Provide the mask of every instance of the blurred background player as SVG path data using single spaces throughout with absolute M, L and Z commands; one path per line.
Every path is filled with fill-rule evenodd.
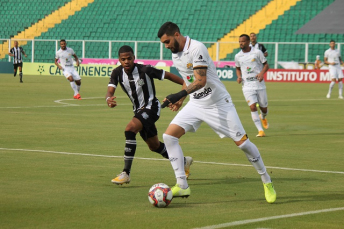
M 251 46 L 262 51 L 265 57 L 269 56 L 268 55 L 268 53 L 264 45 L 263 44 L 257 43 L 257 38 L 256 34 L 252 32 L 251 34 L 250 32 L 250 36 Z
M 55 61 L 55 65 L 61 70 L 62 70 L 64 75 L 66 79 L 70 81 L 70 84 L 74 92 L 74 99 L 81 99 L 81 97 L 79 93 L 81 84 L 81 78 L 76 70 L 75 70 L 72 57 L 74 57 L 77 66 L 79 66 L 79 60 L 73 49 L 66 46 L 67 44 L 65 40 L 61 40 L 60 43 L 60 48 L 56 53 Z M 60 61 L 60 64 L 57 62 Z
M 341 67 L 344 64 L 341 58 L 340 51 L 334 47 L 336 44 L 334 40 L 331 40 L 329 45 L 330 47 L 329 49 L 325 51 L 324 56 L 324 63 L 329 65 L 329 71 L 331 79 L 331 82 L 329 86 L 329 90 L 327 95 L 326 98 L 330 98 L 332 90 L 335 84 L 336 80 L 338 80 L 339 92 L 339 99 L 343 99 L 342 90 L 343 92 L 343 85 L 342 81 L 343 77 L 343 73 Z
M 322 65 L 322 63 L 320 59 L 320 55 L 317 55 L 316 58 L 314 65 L 314 69 L 319 70 L 320 70 L 320 69 Z
M 22 59 L 22 55 L 23 53 L 26 58 L 27 56 L 24 51 L 22 47 L 18 47 L 18 41 L 14 41 L 14 47 L 10 49 L 9 56 L 11 56 L 13 57 L 14 73 L 14 77 L 15 77 L 17 73 L 17 69 L 19 68 L 20 83 L 23 83 L 22 76 L 23 78 L 22 69 L 23 64 Z
M 136 150 L 136 135 L 139 133 L 148 146 L 151 151 L 161 154 L 164 158 L 169 159 L 168 153 L 164 143 L 160 142 L 157 136 L 157 129 L 154 123 L 160 118 L 160 103 L 156 96 L 156 92 L 154 84 L 154 79 L 162 80 L 167 79 L 175 83 L 182 85 L 184 82 L 181 78 L 169 72 L 146 65 L 143 65 L 134 63 L 135 59 L 134 53 L 131 47 L 125 45 L 119 49 L 118 53 L 120 64 L 122 65 L 113 70 L 108 86 L 108 90 L 106 96 L 106 102 L 110 108 L 116 107 L 117 105 L 114 94 L 119 82 L 123 90 L 128 96 L 133 104 L 134 116 L 125 128 L 125 136 L 126 140 L 124 156 L 124 170 L 115 178 L 111 180 L 116 184 L 130 183 L 130 173 L 132 164 Z M 189 177 L 189 170 L 193 160 L 191 157 L 184 157 L 185 172 Z
M 268 129 L 269 125 L 266 117 L 268 113 L 268 103 L 265 83 L 264 80 L 264 75 L 269 68 L 269 66 L 265 57 L 261 51 L 251 46 L 250 45 L 250 37 L 246 34 L 244 34 L 239 37 L 240 48 L 242 49 L 239 53 L 235 55 L 236 72 L 237 76 L 237 82 L 242 84 L 242 88 L 245 99 L 249 106 L 250 107 L 252 119 L 258 129 L 258 133 L 257 137 L 265 137 L 265 132 L 263 131 L 262 124 L 265 129 Z M 256 104 L 258 103 L 261 111 L 259 116 Z

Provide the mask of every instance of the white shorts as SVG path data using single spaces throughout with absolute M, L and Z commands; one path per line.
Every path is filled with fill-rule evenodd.
M 262 107 L 268 107 L 268 103 L 266 89 L 262 89 L 256 90 L 248 88 L 243 88 L 243 92 L 245 99 L 249 106 L 250 106 L 255 103 L 259 103 L 259 106 Z
M 75 69 L 74 66 L 68 67 L 70 66 L 66 67 L 63 69 L 63 73 L 66 78 L 69 78 L 67 77 L 72 76 L 74 80 L 74 81 L 81 80 L 81 78 L 78 73 Z
M 334 79 L 339 79 L 343 78 L 343 72 L 340 66 L 338 64 L 338 68 L 337 66 L 329 66 L 329 70 L 330 76 L 332 79 L 336 78 Z
M 206 123 L 222 138 L 226 137 L 231 138 L 235 141 L 241 140 L 246 134 L 246 133 L 242 125 L 234 105 L 230 99 L 222 99 L 224 100 L 212 105 L 205 107 L 201 107 L 189 101 L 185 106 L 175 117 L 170 124 L 175 124 L 183 128 L 187 132 L 195 132 L 200 126 L 202 122 Z

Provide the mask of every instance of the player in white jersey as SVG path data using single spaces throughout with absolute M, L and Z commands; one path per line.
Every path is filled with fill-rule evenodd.
M 70 81 L 70 84 L 74 92 L 74 99 L 78 99 L 81 100 L 81 97 L 79 93 L 81 84 L 81 79 L 78 73 L 75 69 L 73 63 L 73 58 L 71 57 L 74 57 L 77 66 L 79 66 L 79 62 L 78 58 L 73 49 L 66 46 L 67 45 L 65 40 L 61 40 L 60 43 L 60 48 L 56 53 L 55 61 L 55 65 L 61 70 L 62 70 L 64 75 L 66 79 Z M 60 61 L 60 64 L 57 62 Z
M 235 143 L 244 153 L 253 166 L 261 176 L 263 183 L 267 202 L 272 203 L 276 200 L 276 194 L 272 182 L 257 148 L 248 138 L 239 118 L 234 105 L 229 94 L 217 75 L 215 66 L 204 44 L 181 34 L 178 26 L 171 22 L 167 22 L 159 28 L 158 36 L 167 49 L 171 49 L 173 63 L 183 78 L 185 83 L 182 91 L 170 95 L 165 98 L 162 107 L 169 106 L 170 109 L 176 111 L 182 106 L 183 101 L 188 94 L 190 94 L 190 100 L 172 121 L 163 135 L 164 141 L 169 155 L 170 161 L 175 173 L 177 183 L 172 189 L 173 197 L 187 197 L 192 193 L 188 185 L 184 171 L 183 152 L 179 143 L 179 138 L 187 132 L 195 132 L 200 126 L 202 122 L 206 123 L 222 138 L 226 137 L 231 138 Z
M 237 78 L 237 82 L 242 84 L 242 88 L 245 99 L 248 104 L 250 108 L 253 121 L 258 129 L 258 133 L 257 137 L 265 137 L 265 132 L 263 131 L 262 124 L 265 129 L 268 129 L 269 125 L 266 118 L 268 111 L 268 103 L 265 83 L 264 82 L 264 74 L 269 68 L 267 61 L 263 53 L 259 50 L 251 46 L 250 45 L 250 37 L 246 34 L 244 34 L 239 37 L 240 48 L 242 49 L 239 53 L 235 55 L 235 59 Z M 261 111 L 259 116 L 256 104 L 258 103 Z
M 329 98 L 331 97 L 331 93 L 336 81 L 337 80 L 338 80 L 339 90 L 339 99 L 343 99 L 343 93 L 342 95 L 343 87 L 343 81 L 342 83 L 343 76 L 343 72 L 340 66 L 344 64 L 341 58 L 340 51 L 336 49 L 335 48 L 335 41 L 331 39 L 330 44 L 330 48 L 324 52 L 324 63 L 329 65 L 329 72 L 332 80 L 330 84 L 328 93 L 326 97 Z

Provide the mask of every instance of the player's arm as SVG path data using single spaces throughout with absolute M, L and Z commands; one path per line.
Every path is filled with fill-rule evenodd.
M 21 53 L 24 54 L 25 57 L 27 57 L 27 56 L 23 49 L 21 49 Z
M 268 53 L 264 45 L 262 45 L 262 51 L 265 57 L 269 56 L 268 55 Z
M 174 104 L 182 98 L 187 96 L 189 94 L 200 89 L 205 86 L 206 82 L 206 78 L 207 66 L 197 66 L 195 67 L 194 67 L 193 71 L 195 79 L 193 83 L 192 83 L 184 89 L 177 93 L 167 96 L 163 101 L 162 108 L 166 107 L 169 104 L 173 105 Z
M 108 88 L 106 96 L 106 101 L 109 107 L 112 108 L 116 106 L 117 106 L 117 102 L 113 99 L 117 98 L 114 96 L 116 88 L 112 86 L 109 85 Z
M 79 66 L 79 60 L 76 54 L 71 55 L 73 56 L 76 62 L 76 65 Z
M 58 63 L 58 60 L 60 60 L 55 58 L 55 65 L 61 70 L 63 70 L 62 66 Z
M 12 48 L 11 51 L 7 54 L 10 56 L 14 57 L 14 54 L 12 54 Z
M 342 66 L 343 64 L 344 66 L 344 62 L 342 60 L 340 56 L 339 58 L 339 60 Z
M 236 67 L 237 81 L 239 84 L 243 81 L 242 80 L 241 67 Z
M 328 65 L 335 65 L 335 63 L 333 62 L 328 62 L 328 58 L 326 57 L 324 57 L 324 63 Z
M 169 80 L 177 84 L 182 85 L 183 85 L 184 81 L 183 79 L 176 75 L 170 72 L 165 71 L 165 76 L 164 78 Z
M 269 67 L 268 63 L 267 62 L 267 61 L 263 63 L 263 68 L 261 72 L 257 75 L 257 78 L 259 81 L 260 82 L 264 80 L 264 74 L 268 71 Z

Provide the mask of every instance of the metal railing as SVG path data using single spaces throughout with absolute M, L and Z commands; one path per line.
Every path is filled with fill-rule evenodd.
M 273 66 L 277 70 L 279 61 L 294 61 L 306 63 L 314 62 L 316 56 L 312 56 L 313 59 L 310 62 L 310 53 L 315 53 L 323 57 L 324 52 L 329 48 L 329 42 L 259 42 L 265 45 L 268 51 L 269 55 L 267 59 L 271 66 Z M 118 43 L 128 43 L 133 44 L 133 48 L 136 59 L 143 59 L 138 55 L 141 44 L 155 44 L 159 45 L 159 53 L 157 56 L 159 60 L 171 60 L 170 52 L 166 52 L 164 44 L 159 41 L 142 41 L 120 40 L 67 40 L 67 43 L 72 42 L 76 42 L 81 43 L 82 49 L 81 58 L 85 58 L 85 54 L 87 50 L 86 44 L 90 42 L 103 43 L 108 43 L 108 54 L 106 58 L 111 59 L 116 59 L 117 55 L 112 54 L 113 50 L 112 45 Z M 239 46 L 230 54 L 224 59 L 219 60 L 219 55 L 221 47 L 225 44 L 239 44 L 236 42 L 202 42 L 209 47 L 215 44 L 215 55 L 214 61 L 234 61 L 234 56 L 238 51 Z M 55 54 L 59 47 L 59 40 L 49 39 L 16 39 L 18 42 L 22 41 L 31 42 L 31 62 L 35 62 L 35 47 L 41 42 L 54 42 Z M 284 59 L 283 53 L 290 49 L 291 44 L 294 50 L 300 52 L 293 57 L 298 60 L 288 59 Z M 9 39 L 0 39 L 2 43 L 8 42 L 8 51 L 13 46 L 13 42 Z M 338 42 L 337 47 L 340 51 L 342 43 Z M 11 57 L 9 56 L 7 61 L 11 61 Z M 2 51 L 7 48 L 3 47 Z

